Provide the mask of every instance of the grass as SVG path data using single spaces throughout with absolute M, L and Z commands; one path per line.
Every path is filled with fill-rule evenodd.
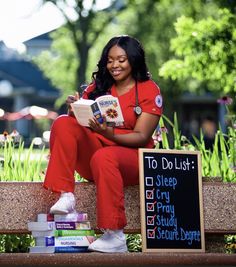
M 32 143 L 28 149 L 24 148 L 24 142 L 20 142 L 16 145 L 11 141 L 7 141 L 1 146 L 0 151 L 1 162 L 0 169 L 0 181 L 42 181 L 44 177 L 44 173 L 47 165 L 47 156 L 49 152 L 48 149 L 42 148 L 41 150 L 35 149 L 33 143 Z

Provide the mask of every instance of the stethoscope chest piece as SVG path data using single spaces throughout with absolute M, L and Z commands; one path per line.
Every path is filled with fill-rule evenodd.
M 141 107 L 138 105 L 134 107 L 134 111 L 136 114 L 137 115 L 141 115 L 142 111 Z

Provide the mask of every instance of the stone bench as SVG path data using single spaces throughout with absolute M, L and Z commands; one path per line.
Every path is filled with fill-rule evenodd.
M 206 253 L 140 253 L 108 254 L 94 253 L 62 254 L 43 254 L 42 258 L 40 254 L 18 253 L 11 254 L 5 253 L 0 253 L 0 266 L 4 265 L 15 266 L 76 266 L 119 266 L 123 264 L 131 266 L 181 265 L 228 265 L 232 266 L 236 265 L 236 254 L 224 254 L 224 234 L 236 234 L 236 183 L 203 182 L 203 205 L 206 248 Z M 27 226 L 27 221 L 35 221 L 38 213 L 47 213 L 59 196 L 42 188 L 42 182 L 0 182 L 0 208 L 1 212 L 0 221 L 0 234 L 24 233 L 28 233 Z M 90 183 L 76 183 L 75 193 L 77 200 L 77 211 L 87 211 L 92 228 L 96 228 L 96 190 L 94 184 Z M 140 233 L 140 227 L 139 186 L 130 186 L 125 188 L 125 199 L 128 224 L 125 229 L 125 233 Z

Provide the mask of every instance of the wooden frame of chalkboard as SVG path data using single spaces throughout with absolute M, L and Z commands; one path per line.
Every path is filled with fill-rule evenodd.
M 200 151 L 167 150 L 165 149 L 139 149 L 140 191 L 141 235 L 142 233 L 142 252 L 205 252 L 204 224 L 203 215 L 202 186 L 201 163 Z

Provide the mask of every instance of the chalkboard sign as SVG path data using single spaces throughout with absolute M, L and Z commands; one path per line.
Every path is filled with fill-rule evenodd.
M 142 240 L 142 248 L 143 252 L 161 252 L 165 251 L 174 252 L 187 251 L 191 252 L 195 251 L 204 252 L 205 248 L 203 219 L 202 190 L 201 163 L 200 153 L 197 151 L 187 151 L 156 149 L 139 149 L 140 185 L 141 226 Z

